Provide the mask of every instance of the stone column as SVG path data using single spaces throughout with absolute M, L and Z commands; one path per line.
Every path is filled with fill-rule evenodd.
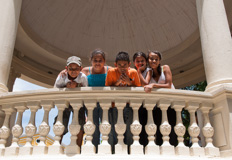
M 8 91 L 7 84 L 10 70 L 13 53 L 15 42 L 17 32 L 19 17 L 21 8 L 22 0 L 1 0 L 0 3 L 0 30 L 0 80 L 0 92 L 6 92 Z
M 208 85 L 207 88 L 207 92 L 218 86 L 222 84 L 230 84 L 231 86 L 232 80 L 232 73 L 230 69 L 232 60 L 232 41 L 229 27 L 226 14 L 223 0 L 196 0 L 198 17 L 200 34 L 201 40 L 203 57 L 206 76 L 207 81 Z
M 118 135 L 117 138 L 118 138 L 118 142 L 115 146 L 115 154 L 127 154 L 127 146 L 124 144 L 123 139 L 124 138 L 123 134 L 125 133 L 126 129 L 126 124 L 124 123 L 123 116 L 123 110 L 126 105 L 126 101 L 124 100 L 115 100 L 115 106 L 117 107 L 118 113 L 118 117 L 117 124 L 115 124 L 115 129 Z
M 102 135 L 102 142 L 98 147 L 98 154 L 111 154 L 111 146 L 108 142 L 108 134 L 110 133 L 111 129 L 111 125 L 109 124 L 108 117 L 108 111 L 111 106 L 111 100 L 103 99 L 102 99 L 98 102 L 100 102 L 100 105 L 103 111 L 102 123 L 100 125 L 100 131 Z
M 19 155 L 31 155 L 33 150 L 33 147 L 31 143 L 33 139 L 34 134 L 35 135 L 37 128 L 35 125 L 35 116 L 37 111 L 40 107 L 40 103 L 35 101 L 33 102 L 27 102 L 27 107 L 30 109 L 31 113 L 30 119 L 28 124 L 25 128 L 25 132 L 27 137 L 26 142 L 26 144 L 22 147 L 19 148 Z
M 130 147 L 130 154 L 141 154 L 139 155 L 143 154 L 143 147 L 139 142 L 139 137 L 140 139 L 139 135 L 142 129 L 142 126 L 139 122 L 138 115 L 138 111 L 139 109 L 142 104 L 142 100 L 140 99 L 136 99 L 134 100 L 130 100 L 130 106 L 132 107 L 133 111 L 133 122 L 130 126 L 130 129 L 133 135 L 133 139 L 134 141 L 132 145 Z
M 159 145 L 158 147 L 155 143 L 155 138 L 154 134 L 155 135 L 157 130 L 157 126 L 154 123 L 152 112 L 157 102 L 157 100 L 153 99 L 145 99 L 144 103 L 144 107 L 147 109 L 148 113 L 148 118 L 147 125 L 145 127 L 146 133 L 147 131 L 149 143 L 148 144 L 145 148 L 145 154 L 159 155 L 160 153 Z
M 5 113 L 5 117 L 3 125 L 0 129 L 0 156 L 3 156 L 5 151 L 5 145 L 7 141 L 7 139 L 10 135 L 10 129 L 9 125 L 10 117 L 13 111 L 14 112 L 15 112 L 15 108 L 14 110 L 12 105 L 2 105 L 2 109 Z
M 96 127 L 95 126 L 93 123 L 93 110 L 96 105 L 96 100 L 92 99 L 88 99 L 84 100 L 84 103 L 88 111 L 88 115 L 86 124 L 84 126 L 84 130 L 86 134 L 86 143 L 82 148 L 81 154 L 94 154 L 96 153 L 96 149 L 94 145 L 92 143 L 92 138 L 93 138 L 92 136 L 94 132 Z
M 167 110 L 170 105 L 171 105 L 171 101 L 163 99 L 161 99 L 158 104 L 158 107 L 161 109 L 162 113 L 162 121 L 160 127 L 160 131 L 163 136 L 162 139 L 163 139 L 163 143 L 161 147 L 160 145 L 160 151 L 162 155 L 175 155 L 174 147 L 169 143 L 169 139 L 170 139 L 169 135 L 171 132 L 171 126 L 168 121 L 167 116 Z
M 214 129 L 211 125 L 209 119 L 209 110 L 213 109 L 212 108 L 212 104 L 208 103 L 203 103 L 200 105 L 200 109 L 203 115 L 204 121 L 204 127 L 202 128 L 204 137 L 205 137 L 206 144 L 205 149 L 205 154 L 208 156 L 220 156 L 219 148 L 214 147 L 213 143 L 212 145 L 213 140 L 212 138 L 214 133 Z
M 50 130 L 49 121 L 48 123 L 49 119 L 49 112 L 54 106 L 54 104 L 52 100 L 42 100 L 41 102 L 41 106 L 42 106 L 44 110 L 44 114 L 42 123 L 39 125 L 40 143 L 38 143 L 38 146 L 34 146 L 33 150 L 33 154 L 36 155 L 47 154 L 48 150 L 48 148 L 45 143 L 46 139 L 46 137 L 48 134 Z
M 190 115 L 190 125 L 188 129 L 188 131 L 191 137 L 192 142 L 192 146 L 190 148 L 190 154 L 193 156 L 202 156 L 206 155 L 204 153 L 204 149 L 199 146 L 198 141 L 199 141 L 198 137 L 200 133 L 200 129 L 196 122 L 196 117 L 195 115 L 196 111 L 199 107 L 199 103 L 197 102 L 189 102 L 186 108 L 184 109 L 187 109 Z
M 27 108 L 25 103 L 16 103 L 18 104 L 14 104 L 14 108 L 17 110 L 18 114 L 17 120 L 15 125 L 13 126 L 12 131 L 13 137 L 11 146 L 6 148 L 5 150 L 5 152 L 6 150 L 5 155 L 14 156 L 14 155 L 18 155 L 19 149 L 19 148 L 18 144 L 19 138 L 22 134 L 23 132 L 22 123 L 22 119 L 23 113 Z
M 177 155 L 184 155 L 188 156 L 190 155 L 189 151 L 189 147 L 186 147 L 183 142 L 184 140 L 184 138 L 183 137 L 186 131 L 186 129 L 182 122 L 181 112 L 182 110 L 185 106 L 185 102 L 183 101 L 175 101 L 172 103 L 172 107 L 176 112 L 176 126 L 174 128 L 176 135 L 177 133 L 178 139 L 178 144 L 175 149 Z
M 80 127 L 78 117 L 79 113 L 79 109 L 83 106 L 83 104 L 82 100 L 76 99 L 78 100 L 70 100 L 70 105 L 72 106 L 74 114 L 73 112 L 73 115 L 72 122 L 69 126 L 69 130 L 71 135 L 71 141 L 69 145 L 65 147 L 65 153 L 69 155 L 80 154 L 80 148 L 77 144 L 76 139 L 77 141 L 77 135 L 80 131 L 81 125 Z
M 63 134 L 65 127 L 64 129 L 63 120 L 63 113 L 64 109 L 68 107 L 68 101 L 64 100 L 57 100 L 56 99 L 55 104 L 58 110 L 58 115 L 57 120 L 53 127 L 54 135 L 55 133 L 55 138 L 54 138 L 55 140 L 53 144 L 54 145 L 49 146 L 48 149 L 48 154 L 52 155 L 63 154 L 64 152 L 64 150 L 60 143 L 61 135 Z

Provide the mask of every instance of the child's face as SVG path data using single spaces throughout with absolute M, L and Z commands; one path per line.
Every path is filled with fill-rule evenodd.
M 79 74 L 82 68 L 82 67 L 74 63 L 70 63 L 72 64 L 69 64 L 69 66 L 66 66 L 67 71 L 70 77 L 71 76 L 72 78 L 76 78 Z
M 97 70 L 101 70 L 104 66 L 105 65 L 105 61 L 102 55 L 101 54 L 97 54 L 94 56 L 93 57 L 91 61 L 92 61 L 92 67 Z
M 136 57 L 136 58 L 134 62 L 134 64 L 137 69 L 141 68 L 145 70 L 146 68 L 146 60 L 143 56 L 140 56 Z
M 117 61 L 119 62 L 115 63 L 115 68 L 116 66 L 121 74 L 123 73 L 127 73 L 127 72 L 129 68 L 131 63 L 128 63 L 128 61 Z
M 160 59 L 158 55 L 152 52 L 150 52 L 148 58 L 148 62 L 150 67 L 154 69 L 158 68 L 158 67 L 160 63 Z

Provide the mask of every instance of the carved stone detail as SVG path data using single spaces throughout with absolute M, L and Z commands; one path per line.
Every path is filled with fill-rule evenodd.
M 104 135 L 108 135 L 110 133 L 111 129 L 111 125 L 109 124 L 100 124 L 100 132 Z
M 16 124 L 17 125 L 14 125 L 12 129 L 12 133 L 14 137 L 18 137 L 23 133 L 23 129 L 20 125 Z
M 171 127 L 170 124 L 166 123 L 163 123 L 160 127 L 160 131 L 163 136 L 168 136 L 169 135 L 171 131 Z
M 116 124 L 115 127 L 115 129 L 118 135 L 121 135 L 125 133 L 126 129 L 126 125 L 124 124 Z
M 146 125 L 145 128 L 147 134 L 150 135 L 154 135 L 156 133 L 157 127 L 155 124 L 148 124 L 150 125 Z
M 3 139 L 7 139 L 9 137 L 10 133 L 10 129 L 5 126 L 2 126 L 0 129 L 0 138 Z
M 197 125 L 193 125 L 188 128 L 188 129 L 190 136 L 195 137 L 197 137 L 200 133 L 200 129 Z
M 202 132 L 203 130 L 203 134 L 206 138 L 210 138 L 214 135 L 214 131 L 213 127 L 203 127 L 203 128 Z
M 184 135 L 186 131 L 186 129 L 184 125 L 183 124 L 179 124 L 175 126 L 174 129 L 176 134 L 181 137 L 184 136 Z
M 49 134 L 50 128 L 46 122 L 42 122 L 39 127 L 39 134 L 42 136 L 47 136 L 48 132 Z
M 88 123 L 87 125 L 87 122 L 84 126 L 84 130 L 87 135 L 92 135 L 94 133 L 95 129 L 95 125 L 92 123 Z
M 139 135 L 142 129 L 142 125 L 140 124 L 131 124 L 130 127 L 131 131 L 133 135 Z
M 56 136 L 61 136 L 63 134 L 64 130 L 64 125 L 59 121 L 57 121 L 53 127 L 53 130 Z
M 29 123 L 25 128 L 26 135 L 30 137 L 32 137 L 36 132 L 36 128 L 33 124 Z
M 72 136 L 73 135 L 77 135 L 79 132 L 81 127 L 79 126 L 81 125 L 76 125 L 72 124 L 70 125 L 69 126 L 69 130 Z

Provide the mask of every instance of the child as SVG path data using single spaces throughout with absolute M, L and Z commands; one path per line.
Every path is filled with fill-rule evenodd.
M 81 58 L 74 56 L 67 58 L 67 64 L 65 68 L 66 68 L 66 74 L 64 74 L 61 72 L 58 76 L 55 83 L 54 87 L 61 88 L 69 88 L 84 87 L 88 85 L 88 83 L 86 75 L 81 72 L 82 66 Z M 82 107 L 79 111 L 79 122 L 81 125 L 81 129 L 78 135 L 77 143 L 80 147 L 81 145 L 84 131 L 83 130 L 83 126 L 85 122 L 85 109 Z M 65 128 L 64 132 L 61 138 L 60 142 L 62 142 L 63 135 L 65 135 L 68 131 L 68 123 L 70 115 L 70 112 L 74 110 L 72 108 L 69 104 L 69 107 L 64 110 L 63 115 L 63 124 Z M 55 123 L 56 122 L 57 116 L 55 119 Z
M 142 86 L 150 84 L 149 83 L 151 78 L 152 72 L 150 68 L 147 68 L 147 58 L 145 53 L 141 52 L 136 52 L 133 57 L 133 62 L 137 71 L 138 71 L 138 73 L 140 80 Z
M 68 74 L 59 74 L 57 78 L 55 83 L 55 87 L 60 88 L 64 88 L 64 87 L 68 88 L 85 87 L 89 84 L 88 83 L 86 75 L 81 72 L 82 67 L 82 63 L 80 58 L 75 56 L 71 56 L 73 57 L 69 57 L 67 60 L 66 73 Z
M 116 57 L 115 63 L 115 67 L 117 68 L 113 68 L 109 69 L 107 74 L 106 81 L 106 86 L 141 86 L 140 80 L 137 72 L 135 69 L 131 69 L 130 66 L 131 62 L 130 64 L 129 56 L 127 52 L 119 52 Z

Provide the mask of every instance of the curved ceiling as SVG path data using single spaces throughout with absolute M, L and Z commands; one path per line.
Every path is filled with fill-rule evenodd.
M 67 0 L 43 0 L 37 1 L 23 0 L 19 28 L 15 48 L 24 56 L 18 56 L 22 61 L 33 66 L 47 74 L 49 72 L 53 80 L 59 70 L 64 67 L 66 58 L 72 55 L 76 55 L 82 58 L 84 66 L 90 65 L 89 60 L 90 52 L 96 48 L 100 48 L 107 52 L 107 64 L 113 65 L 116 54 L 120 51 L 128 51 L 131 57 L 135 52 L 140 51 L 147 52 L 147 50 L 158 50 L 163 52 L 163 63 L 169 64 L 173 70 L 174 80 L 176 75 L 195 68 L 202 63 L 202 59 L 199 35 L 195 0 L 124 0 Z M 204 68 L 200 79 L 204 80 Z M 227 0 L 225 3 L 232 3 Z

